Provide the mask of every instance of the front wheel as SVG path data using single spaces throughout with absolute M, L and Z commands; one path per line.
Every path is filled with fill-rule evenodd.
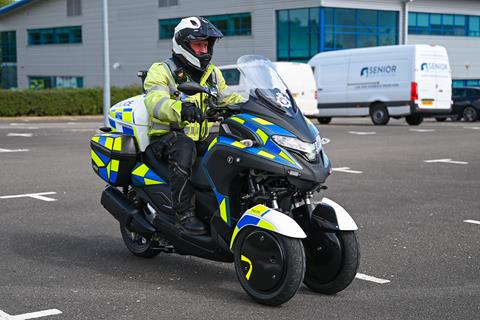
M 334 294 L 343 290 L 352 282 L 356 275 L 358 269 L 360 258 L 360 252 L 356 236 L 353 231 L 339 231 L 335 232 L 322 232 L 304 239 L 304 243 L 307 261 L 306 268 L 306 272 L 304 282 L 306 286 L 316 292 L 326 294 Z
M 245 228 L 239 234 L 234 246 L 234 261 L 236 273 L 238 279 L 243 288 L 251 298 L 257 302 L 265 305 L 276 306 L 281 304 L 289 300 L 294 296 L 302 282 L 305 271 L 305 254 L 301 239 L 289 238 L 284 236 L 267 230 L 255 228 Z

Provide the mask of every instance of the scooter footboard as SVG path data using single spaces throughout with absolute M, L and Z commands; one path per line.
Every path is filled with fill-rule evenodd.
M 233 250 L 235 239 L 240 230 L 247 226 L 252 226 L 269 230 L 288 237 L 295 238 L 307 238 L 305 233 L 295 220 L 283 213 L 265 206 L 263 205 L 256 205 L 245 212 L 238 222 L 233 233 L 230 244 L 230 248 Z

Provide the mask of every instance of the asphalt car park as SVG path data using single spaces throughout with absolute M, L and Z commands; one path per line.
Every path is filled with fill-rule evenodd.
M 480 152 L 480 127 L 478 123 L 425 121 L 419 127 L 412 127 L 399 120 L 393 120 L 386 126 L 372 126 L 369 119 L 335 119 L 330 124 L 319 126 L 334 172 L 327 182 L 328 188 L 323 195 L 341 204 L 359 225 L 358 236 L 361 248 L 361 261 L 358 276 L 347 289 L 333 296 L 317 295 L 302 286 L 294 298 L 277 309 L 256 304 L 244 293 L 235 277 L 233 265 L 182 256 L 162 254 L 150 261 L 134 257 L 123 245 L 117 223 L 100 205 L 99 200 L 104 183 L 91 170 L 89 139 L 101 124 L 99 119 L 0 120 L 0 319 L 29 319 L 41 317 L 50 319 L 314 319 L 476 319 L 480 310 Z

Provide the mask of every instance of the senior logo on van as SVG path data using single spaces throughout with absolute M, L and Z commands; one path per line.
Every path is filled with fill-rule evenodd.
M 361 69 L 360 76 L 363 77 L 369 78 L 373 77 L 386 76 L 393 75 L 395 74 L 397 70 L 397 66 L 395 65 L 382 65 L 378 66 L 370 66 L 364 67 Z
M 421 64 L 421 71 L 431 72 L 438 71 L 447 71 L 448 69 L 448 65 L 444 63 L 441 63 L 425 62 Z

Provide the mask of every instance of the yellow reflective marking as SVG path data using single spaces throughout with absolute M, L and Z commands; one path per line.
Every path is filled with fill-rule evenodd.
M 105 165 L 98 155 L 94 152 L 96 151 L 91 150 L 91 157 L 95 164 L 99 167 L 104 167 Z
M 133 171 L 132 174 L 142 177 L 144 177 L 149 170 L 149 168 L 144 164 L 142 164 Z
M 266 145 L 267 139 L 268 141 L 268 136 L 263 130 L 259 129 L 257 129 L 256 132 L 262 140 L 264 145 L 265 143 Z
M 242 119 L 234 116 L 229 119 L 231 119 L 242 124 L 246 121 Z
M 215 138 L 210 144 L 208 148 L 208 151 L 217 143 L 218 139 L 219 138 Z
M 121 151 L 122 143 L 121 137 L 117 137 L 119 138 L 115 138 L 114 141 L 113 150 L 117 151 Z
M 105 147 L 110 150 L 112 150 L 113 144 L 113 138 L 109 137 L 107 137 L 105 143 Z
M 92 142 L 93 141 L 97 143 L 99 143 L 100 136 L 99 138 L 99 136 L 95 136 L 92 138 Z
M 246 146 L 241 143 L 237 141 L 235 141 L 230 144 L 232 145 L 242 149 L 246 147 Z
M 122 114 L 122 120 L 128 122 L 133 123 L 133 113 L 131 112 L 125 112 L 123 113 Z
M 237 227 L 236 227 L 233 234 L 231 239 L 230 248 L 233 249 L 234 239 L 235 241 L 236 236 L 238 233 L 240 229 Z
M 276 229 L 272 224 L 264 220 L 260 220 L 258 224 L 257 225 L 257 226 L 268 230 L 275 231 Z
M 114 160 L 112 159 L 110 163 L 111 163 L 111 165 L 110 170 L 116 172 L 118 172 L 119 164 L 120 163 L 119 160 Z
M 258 153 L 258 155 L 260 155 L 270 159 L 274 159 L 275 157 L 275 155 L 269 153 L 261 150 Z
M 259 204 L 246 211 L 246 212 L 254 215 L 259 216 L 269 209 L 269 208 L 263 205 Z
M 285 152 L 281 151 L 279 154 L 282 158 L 288 161 L 293 164 L 296 164 L 296 162 L 289 157 Z
M 159 181 L 146 178 L 144 178 L 145 185 L 151 185 L 164 184 L 164 182 Z
M 246 278 L 248 281 L 251 275 L 252 269 L 253 269 L 251 260 L 245 256 L 243 255 L 241 255 L 241 260 L 247 262 L 249 265 L 249 269 L 246 275 Z
M 227 212 L 226 207 L 226 199 L 223 199 L 220 205 L 220 214 L 222 219 L 226 222 L 228 222 Z
M 264 125 L 272 125 L 272 123 L 268 121 L 261 118 L 253 118 L 251 119 L 258 123 Z

